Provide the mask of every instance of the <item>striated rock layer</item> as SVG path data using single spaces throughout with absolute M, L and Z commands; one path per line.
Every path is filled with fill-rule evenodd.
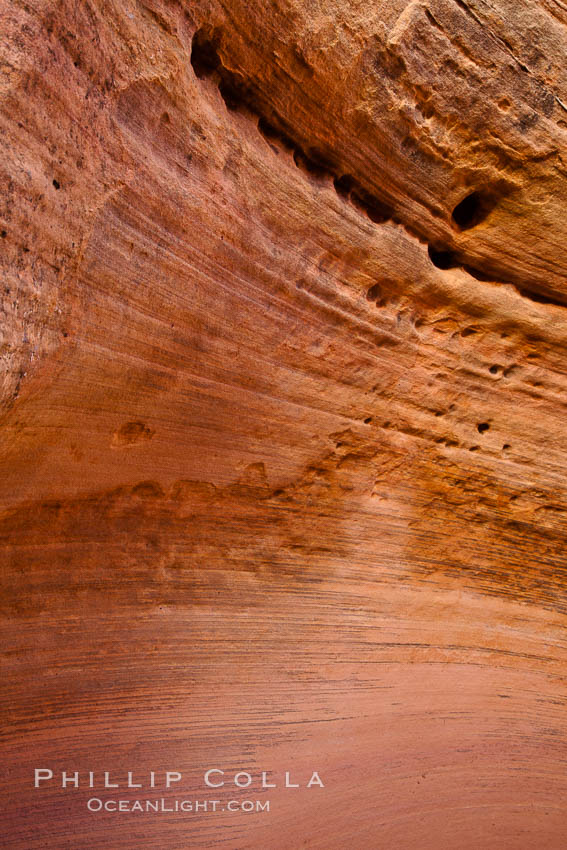
M 567 10 L 558 0 L 397 0 L 327 4 L 296 0 L 85 0 L 0 0 L 3 57 L 0 69 L 2 327 L 0 401 L 0 549 L 3 568 L 3 835 L 12 850 L 124 848 L 380 848 L 384 850 L 560 850 L 565 847 L 567 785 L 565 412 L 567 380 L 566 150 L 567 126 Z M 32 788 L 35 767 L 57 771 L 182 771 L 184 798 L 204 800 L 203 771 L 211 767 L 254 774 L 251 789 L 230 788 L 223 798 L 270 800 L 270 813 L 90 814 L 90 789 Z M 277 788 L 261 791 L 256 778 L 265 770 L 278 777 Z M 315 769 L 326 787 L 304 787 Z M 283 788 L 285 770 L 301 789 Z

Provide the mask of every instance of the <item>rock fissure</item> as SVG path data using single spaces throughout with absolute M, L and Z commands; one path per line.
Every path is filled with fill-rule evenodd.
M 256 116 L 260 133 L 270 142 L 277 142 L 291 152 L 297 166 L 316 179 L 328 179 L 333 182 L 337 193 L 364 211 L 374 223 L 384 223 L 391 221 L 404 225 L 397 220 L 391 207 L 369 192 L 353 176 L 339 172 L 322 152 L 313 149 L 307 150 L 294 138 L 291 130 L 273 110 L 267 115 L 263 105 L 251 87 L 224 66 L 218 51 L 221 36 L 215 35 L 204 29 L 200 29 L 195 33 L 192 45 L 191 62 L 196 74 L 200 79 L 214 78 L 220 93 L 228 109 L 234 111 L 244 108 Z
M 535 303 L 559 307 L 563 309 L 567 308 L 566 301 L 521 286 L 511 280 L 500 279 L 479 267 L 471 265 L 463 261 L 456 252 L 445 247 L 436 248 L 429 244 L 428 254 L 434 266 L 442 270 L 461 269 L 477 280 L 483 282 L 512 286 L 517 293 L 527 300 Z
M 411 236 L 428 245 L 428 253 L 433 265 L 442 270 L 460 268 L 479 281 L 510 285 L 523 297 L 536 303 L 562 307 L 567 307 L 566 301 L 540 292 L 493 274 L 477 265 L 473 265 L 463 260 L 459 251 L 446 247 L 434 247 L 406 222 L 401 220 L 390 206 L 366 190 L 353 175 L 340 173 L 321 152 L 311 149 L 307 152 L 297 141 L 288 125 L 280 130 L 284 122 L 272 109 L 269 119 L 261 101 L 250 86 L 223 65 L 219 52 L 221 38 L 219 33 L 202 26 L 194 35 L 192 42 L 191 63 L 198 79 L 213 79 L 228 109 L 232 111 L 245 110 L 256 116 L 258 130 L 269 143 L 278 143 L 292 154 L 296 165 L 316 180 L 327 179 L 332 182 L 337 194 L 363 211 L 374 224 L 394 223 L 405 229 Z M 500 186 L 472 190 L 456 205 L 451 214 L 455 226 L 461 231 L 470 230 L 483 222 L 506 193 L 511 189 L 503 181 Z

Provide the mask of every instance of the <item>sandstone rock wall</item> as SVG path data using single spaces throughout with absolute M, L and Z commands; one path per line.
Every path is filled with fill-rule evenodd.
M 10 848 L 137 848 L 323 848 L 559 850 L 565 846 L 566 755 L 565 654 L 565 430 L 567 307 L 565 172 L 567 11 L 557 0 L 445 0 L 315 3 L 304 0 L 200 2 L 3 2 L 0 7 L 4 40 L 0 82 L 2 315 L 0 429 L 0 548 L 3 566 L 4 761 L 10 768 L 2 814 Z M 322 773 L 325 789 L 271 791 L 271 814 L 120 817 L 87 813 L 88 789 L 33 791 L 33 767 L 74 770 L 179 769 L 191 779 L 187 792 L 199 800 L 202 768 L 221 762 L 231 768 Z

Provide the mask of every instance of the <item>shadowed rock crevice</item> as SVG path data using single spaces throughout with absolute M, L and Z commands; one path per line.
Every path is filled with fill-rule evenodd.
M 258 95 L 242 77 L 228 70 L 223 64 L 219 53 L 221 42 L 221 32 L 204 27 L 195 32 L 192 44 L 191 63 L 198 79 L 213 79 L 228 109 L 234 111 L 244 109 L 257 117 L 259 131 L 268 141 L 279 143 L 284 148 L 292 152 L 296 165 L 311 177 L 330 180 L 339 194 L 359 208 L 375 223 L 384 223 L 395 218 L 394 211 L 383 201 L 370 193 L 351 175 L 342 174 L 335 163 L 331 162 L 323 153 L 314 148 L 305 149 L 294 137 L 293 131 Z
M 497 205 L 499 198 L 498 194 L 494 191 L 482 190 L 475 190 L 466 196 L 457 204 L 453 210 L 452 215 L 453 220 L 460 230 L 468 230 L 478 225 L 483 222 Z
M 222 35 L 220 30 L 204 26 L 195 32 L 192 42 L 191 63 L 196 76 L 201 80 L 213 79 L 228 109 L 232 111 L 242 110 L 255 116 L 260 133 L 271 143 L 276 143 L 292 153 L 296 165 L 312 178 L 331 180 L 338 194 L 363 211 L 373 223 L 381 224 L 392 221 L 405 227 L 411 234 L 412 228 L 406 223 L 402 222 L 391 207 L 381 199 L 369 193 L 353 175 L 341 173 L 337 166 L 324 154 L 314 148 L 306 149 L 299 144 L 292 130 L 242 77 L 224 67 L 220 54 Z M 454 208 L 451 215 L 452 221 L 459 231 L 471 231 L 487 219 L 501 200 L 513 191 L 513 187 L 504 180 L 495 185 L 470 191 Z M 479 281 L 510 284 L 523 296 L 538 303 L 567 307 L 567 301 L 518 284 L 462 259 L 460 252 L 448 247 L 436 248 L 429 244 L 428 251 L 433 264 L 440 269 L 462 268 Z
M 442 270 L 459 269 L 463 270 L 479 281 L 510 285 L 523 297 L 536 303 L 552 305 L 563 308 L 567 307 L 567 301 L 521 286 L 510 280 L 505 280 L 495 275 L 491 275 L 489 271 L 463 262 L 457 252 L 447 248 L 436 248 L 429 244 L 428 250 L 429 257 L 434 266 Z

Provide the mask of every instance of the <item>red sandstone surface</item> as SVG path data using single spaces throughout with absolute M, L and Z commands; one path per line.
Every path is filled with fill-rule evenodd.
M 559 0 L 403 0 L 314 3 L 307 0 L 122 0 L 0 0 L 0 78 L 2 326 L 0 392 L 0 557 L 2 564 L 3 845 L 14 850 L 244 848 L 344 850 L 563 850 L 567 840 L 566 586 L 567 216 L 567 9 Z M 270 799 L 270 813 L 89 813 L 90 788 L 60 789 L 61 770 L 143 776 L 172 769 L 183 773 L 182 790 L 119 793 L 121 797 Z M 252 787 L 212 795 L 202 783 L 206 768 L 251 772 Z M 33 768 L 52 769 L 56 780 L 33 789 Z M 275 777 L 276 789 L 258 787 L 262 770 Z M 304 787 L 316 769 L 326 787 Z M 302 787 L 285 789 L 285 771 Z

